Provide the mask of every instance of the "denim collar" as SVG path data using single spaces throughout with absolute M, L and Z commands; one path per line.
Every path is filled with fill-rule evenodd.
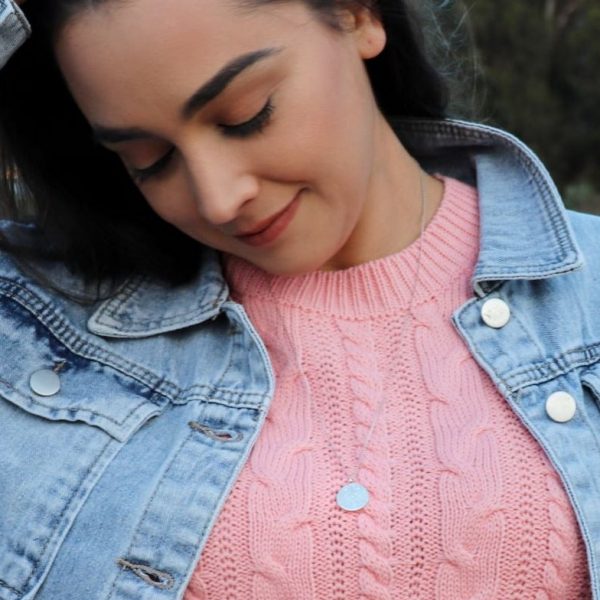
M 577 245 L 559 193 L 549 174 L 537 156 L 517 138 L 505 132 L 488 126 L 458 121 L 433 121 L 412 120 L 393 123 L 396 131 L 407 148 L 427 170 L 455 177 L 478 188 L 480 207 L 480 250 L 472 281 L 474 292 L 482 297 L 504 281 L 518 279 L 543 279 L 575 270 L 583 265 L 582 255 Z
M 228 288 L 222 273 L 219 253 L 208 248 L 203 248 L 202 267 L 195 278 L 184 285 L 172 287 L 144 277 L 135 277 L 126 281 L 114 295 L 102 302 L 89 319 L 87 325 L 90 332 L 106 337 L 125 338 L 135 338 L 148 337 L 199 324 L 216 317 L 220 312 L 229 295 Z
M 480 251 L 472 281 L 475 294 L 482 297 L 504 281 L 514 279 L 542 279 L 569 272 L 581 267 L 583 259 L 566 216 L 561 198 L 550 176 L 536 155 L 514 136 L 489 126 L 453 120 L 411 120 L 391 120 L 393 127 L 404 145 L 427 171 L 454 177 L 477 187 L 480 200 L 481 240 Z M 102 303 L 89 320 L 88 327 L 91 332 L 108 337 L 147 337 L 199 324 L 219 314 L 228 296 L 228 289 L 223 277 L 217 252 L 207 249 L 203 267 L 192 282 L 177 288 L 168 288 L 149 280 L 139 278 L 128 280 L 118 293 Z

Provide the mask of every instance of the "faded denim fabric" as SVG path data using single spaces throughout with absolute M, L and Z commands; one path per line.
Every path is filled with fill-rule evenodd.
M 216 255 L 208 251 L 203 272 L 190 287 L 170 290 L 141 279 L 129 281 L 111 299 L 95 304 L 78 304 L 48 292 L 20 273 L 5 256 L 0 261 L 0 564 L 0 598 L 54 600 L 180 598 L 210 529 L 257 436 L 273 392 L 273 377 L 265 350 L 240 307 L 229 300 Z M 30 376 L 41 369 L 54 369 L 60 377 L 61 391 L 49 397 L 38 396 L 30 386 Z M 52 270 L 52 280 L 75 291 L 77 285 L 58 269 Z
M 0 68 L 2 68 L 8 59 L 18 47 L 23 43 L 30 33 L 30 28 L 28 23 L 19 8 L 10 0 L 0 0 Z
M 93 293 L 59 266 L 47 266 L 45 272 L 54 285 L 80 297 L 78 303 L 36 283 L 3 254 L 0 263 L 0 600 L 180 600 L 212 527 L 259 433 L 273 395 L 274 379 L 267 352 L 241 306 L 230 299 L 216 252 L 206 249 L 203 269 L 191 284 L 173 290 L 143 278 L 130 279 L 104 301 L 93 300 Z M 481 248 L 473 279 L 473 297 L 455 312 L 454 323 L 474 356 L 551 459 L 562 478 L 578 518 L 587 548 L 594 598 L 600 600 L 600 275 L 600 218 L 565 211 L 552 180 L 535 155 L 514 137 L 489 127 L 458 121 L 395 121 L 394 125 L 401 140 L 427 170 L 458 178 L 479 188 L 481 216 Z M 573 395 L 577 406 L 574 418 L 562 424 L 548 418 L 545 399 L 558 390 Z M 481 304 L 493 297 L 503 299 L 511 309 L 511 320 L 499 330 L 488 327 L 481 318 Z M 60 391 L 50 396 L 37 395 L 30 385 L 30 375 L 42 369 L 54 370 L 60 379 Z

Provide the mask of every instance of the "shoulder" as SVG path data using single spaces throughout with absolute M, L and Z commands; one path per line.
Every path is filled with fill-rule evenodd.
M 28 23 L 23 14 L 13 1 L 9 0 L 0 0 L 0 68 L 5 64 L 13 53 L 26 39 L 30 33 L 30 28 Z
M 0 296 L 13 295 L 20 290 L 30 292 L 44 298 L 47 303 L 57 304 L 84 303 L 93 303 L 98 297 L 101 286 L 88 283 L 81 277 L 68 270 L 63 262 L 34 258 L 44 246 L 44 241 L 40 238 L 36 225 L 0 220 Z
M 566 214 L 575 236 L 576 241 L 582 251 L 585 261 L 588 266 L 600 264 L 600 216 L 592 214 L 567 210 Z
M 597 215 L 589 213 L 585 213 L 571 210 L 566 210 L 567 214 L 570 221 L 575 230 L 581 232 L 582 234 L 595 232 L 597 234 L 600 227 L 600 215 Z
M 600 339 L 600 329 L 595 326 L 600 309 L 600 216 L 567 210 L 566 215 L 579 256 L 578 267 L 569 272 L 565 272 L 563 276 L 552 277 L 547 280 L 545 289 L 547 293 L 553 291 L 553 297 L 563 308 L 563 315 L 572 317 L 577 312 L 588 322 L 593 322 L 598 339 Z M 570 320 L 566 319 L 563 324 Z

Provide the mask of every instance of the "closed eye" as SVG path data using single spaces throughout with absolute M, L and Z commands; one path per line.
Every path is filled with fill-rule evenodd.
M 136 168 L 130 167 L 129 171 L 133 179 L 139 184 L 141 184 L 149 178 L 158 174 L 167 166 L 176 148 L 173 147 L 159 159 L 147 167 L 143 168 Z
M 250 119 L 242 123 L 230 125 L 224 124 L 219 125 L 224 135 L 231 137 L 248 137 L 263 130 L 269 123 L 275 108 L 270 97 L 263 108 L 254 116 Z
M 225 136 L 244 138 L 263 131 L 270 121 L 275 108 L 270 97 L 261 110 L 254 116 L 250 119 L 242 123 L 232 125 L 220 124 L 219 127 Z M 147 167 L 143 168 L 138 168 L 130 167 L 129 170 L 132 177 L 138 184 L 142 184 L 148 179 L 161 173 L 169 163 L 176 148 L 173 147 L 166 153 L 156 161 Z

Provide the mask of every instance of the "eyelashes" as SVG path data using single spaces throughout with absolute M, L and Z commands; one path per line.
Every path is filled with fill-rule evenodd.
M 220 124 L 218 126 L 224 136 L 234 138 L 247 138 L 251 136 L 262 132 L 269 123 L 273 114 L 275 108 L 270 97 L 260 111 L 250 119 L 241 123 L 232 125 Z M 174 146 L 155 162 L 149 166 L 141 169 L 130 167 L 130 174 L 136 183 L 140 184 L 157 175 L 163 172 L 170 162 L 175 150 Z
M 142 169 L 130 168 L 131 177 L 138 183 L 142 183 L 153 176 L 159 174 L 168 164 L 173 154 L 175 149 L 173 147 L 159 159 L 151 165 Z
M 252 118 L 242 123 L 233 125 L 219 125 L 224 134 L 225 135 L 231 137 L 247 137 L 255 133 L 261 132 L 269 122 L 274 110 L 274 106 L 271 98 L 269 98 L 263 108 Z

